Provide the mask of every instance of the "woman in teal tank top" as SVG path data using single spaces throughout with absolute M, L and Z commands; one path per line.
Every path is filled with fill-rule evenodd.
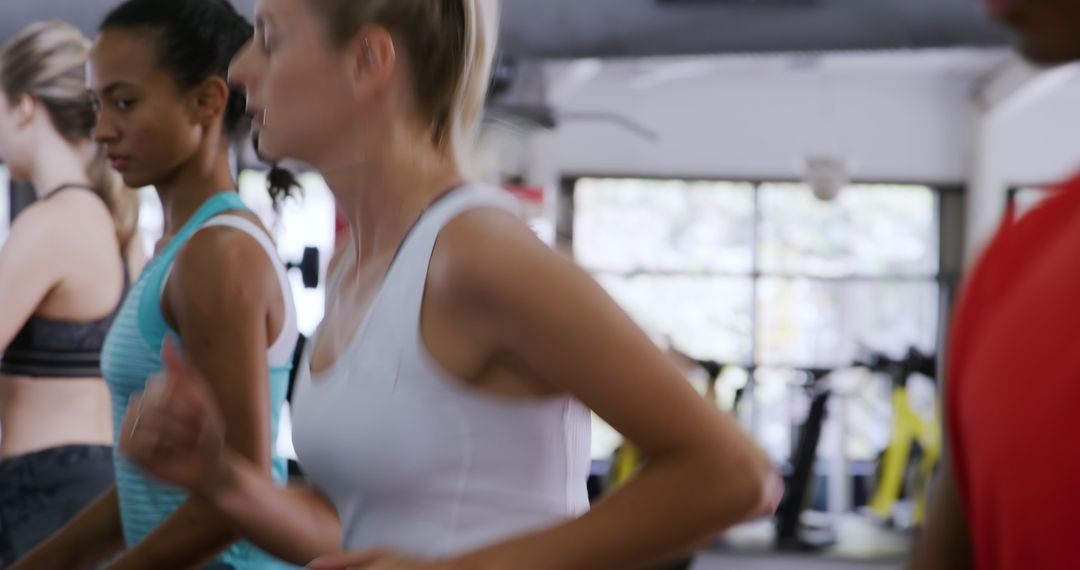
M 97 123 L 94 134 L 129 187 L 155 186 L 161 200 L 166 229 L 153 258 L 129 293 L 105 342 L 102 369 L 111 393 L 115 430 L 119 430 L 131 396 L 147 389 L 148 381 L 162 370 L 161 351 L 171 341 L 205 372 L 228 433 L 229 446 L 259 465 L 266 477 L 284 483 L 285 464 L 273 451 L 279 412 L 284 400 L 295 337 L 295 316 L 283 269 L 264 230 L 238 198 L 230 165 L 230 142 L 244 115 L 244 96 L 228 86 L 226 74 L 230 60 L 252 36 L 252 27 L 223 0 L 130 0 L 108 15 L 91 52 L 88 83 L 97 103 Z M 207 503 L 160 482 L 117 455 L 115 484 L 61 531 L 19 563 L 16 568 L 89 568 L 115 556 L 108 568 L 233 568 L 238 570 L 288 567 L 248 543 Z M 289 188 L 274 188 L 275 199 Z

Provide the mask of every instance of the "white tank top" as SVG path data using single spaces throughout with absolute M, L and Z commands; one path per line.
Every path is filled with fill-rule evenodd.
M 382 547 L 417 556 L 440 558 L 457 555 L 579 516 L 588 509 L 586 482 L 589 471 L 590 414 L 582 404 L 569 397 L 534 400 L 511 399 L 475 390 L 442 370 L 425 349 L 419 330 L 420 312 L 433 247 L 443 226 L 466 211 L 490 207 L 516 211 L 513 199 L 499 189 L 468 186 L 454 191 L 429 209 L 406 238 L 351 345 L 328 370 L 313 376 L 310 371 L 310 348 L 304 357 L 294 396 L 294 442 L 301 466 L 311 482 L 333 502 L 341 519 L 346 550 Z

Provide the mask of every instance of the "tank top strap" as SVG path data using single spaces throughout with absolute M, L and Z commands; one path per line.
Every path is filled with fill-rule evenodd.
M 211 219 L 225 211 L 240 210 L 248 210 L 237 193 L 230 191 L 216 194 L 205 201 L 202 205 L 181 228 L 159 255 L 161 265 L 170 265 L 180 250 L 193 235 L 205 224 Z
M 144 271 L 140 279 L 144 281 L 138 312 L 139 327 L 145 340 L 152 350 L 160 352 L 165 337 L 170 330 L 161 309 L 160 294 L 154 294 L 161 291 L 180 250 L 203 225 L 222 212 L 247 209 L 237 193 L 229 191 L 216 194 L 207 199 L 176 234 L 166 246 L 150 263 Z
M 201 226 L 199 230 L 216 227 L 229 227 L 247 234 L 258 243 L 273 266 L 283 300 L 284 319 L 280 333 L 273 341 L 268 351 L 270 366 L 278 368 L 291 365 L 298 332 L 292 291 L 284 263 L 280 259 L 276 245 L 265 231 L 253 222 L 241 216 L 225 214 L 214 217 Z
M 387 279 L 386 289 L 392 293 L 387 296 L 384 316 L 380 325 L 394 327 L 398 337 L 407 347 L 412 339 L 418 338 L 420 314 L 432 255 L 439 235 L 446 225 L 464 213 L 481 208 L 497 208 L 519 216 L 519 208 L 515 199 L 508 193 L 496 187 L 469 185 L 461 187 L 432 207 L 425 213 L 403 245 Z

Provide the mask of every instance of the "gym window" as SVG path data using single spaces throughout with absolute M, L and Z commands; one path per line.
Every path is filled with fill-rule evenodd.
M 923 185 L 852 184 L 830 203 L 817 199 L 806 185 L 795 183 L 604 178 L 576 178 L 563 183 L 559 235 L 572 246 L 574 257 L 660 345 L 670 345 L 696 358 L 729 364 L 718 385 L 719 406 L 728 410 L 753 369 L 756 383 L 752 430 L 776 460 L 787 458 L 795 435 L 791 427 L 799 407 L 796 368 L 848 368 L 865 348 L 900 356 L 911 346 L 936 354 L 941 318 L 940 192 Z M 848 441 L 850 458 L 869 458 L 879 447 L 880 422 L 866 417 L 867 432 Z M 619 438 L 605 426 L 598 423 L 593 456 L 602 458 Z M 865 400 L 888 407 L 887 384 L 867 382 Z

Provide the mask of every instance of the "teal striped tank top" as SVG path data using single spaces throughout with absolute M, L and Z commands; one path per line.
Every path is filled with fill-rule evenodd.
M 223 212 L 247 210 L 236 192 L 224 192 L 209 198 L 158 255 L 150 261 L 126 297 L 107 336 L 102 353 L 102 372 L 110 390 L 115 437 L 120 440 L 119 428 L 126 414 L 130 395 L 144 391 L 148 379 L 163 369 L 161 353 L 165 337 L 170 336 L 182 345 L 182 339 L 166 322 L 161 309 L 161 293 L 166 279 L 178 253 L 188 241 L 204 224 Z M 116 481 L 125 540 L 129 547 L 137 544 L 169 517 L 189 496 L 186 492 L 159 482 L 125 459 L 122 455 L 115 454 Z M 239 570 L 291 568 L 246 542 L 240 542 L 228 549 L 216 560 Z M 269 368 L 272 431 L 271 446 L 277 437 L 279 413 L 285 398 L 291 365 Z M 273 474 L 275 479 L 284 485 L 287 476 L 286 460 L 273 453 Z

